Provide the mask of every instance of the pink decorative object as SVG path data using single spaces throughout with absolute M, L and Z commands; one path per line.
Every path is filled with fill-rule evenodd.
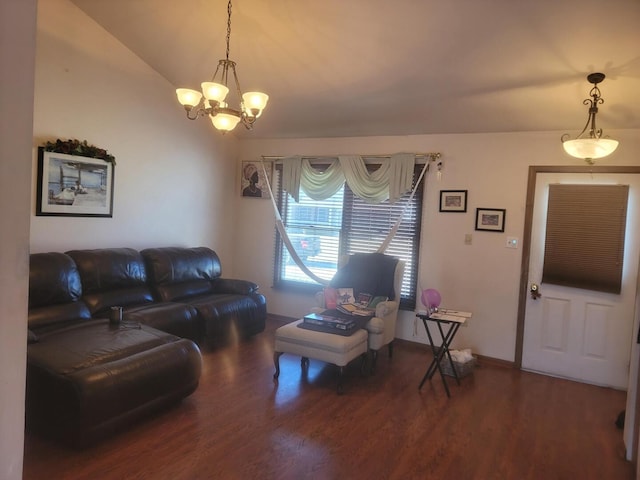
M 336 309 L 337 305 L 338 297 L 338 293 L 337 289 L 329 287 L 324 287 L 325 304 L 325 308 L 330 309 Z
M 436 308 L 440 305 L 441 297 L 440 293 L 436 290 L 431 288 L 423 290 L 421 297 L 422 303 L 429 309 Z

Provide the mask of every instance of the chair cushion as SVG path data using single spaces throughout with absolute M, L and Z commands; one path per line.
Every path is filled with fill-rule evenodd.
M 394 282 L 394 278 L 395 270 L 398 260 L 397 258 L 378 253 L 372 253 L 368 254 L 357 254 L 351 255 L 347 264 L 339 270 L 331 281 L 330 286 L 336 288 L 345 288 L 352 287 L 356 296 L 360 293 L 368 293 L 374 296 L 386 296 L 391 300 L 395 299 Z
M 287 348 L 281 348 L 285 344 L 293 344 L 312 349 L 317 349 L 340 354 L 344 354 L 352 350 L 362 343 L 366 342 L 367 336 L 366 331 L 359 329 L 352 335 L 348 336 L 335 335 L 299 328 L 303 321 L 299 320 L 278 328 L 275 333 L 276 345 L 276 351 L 287 352 Z

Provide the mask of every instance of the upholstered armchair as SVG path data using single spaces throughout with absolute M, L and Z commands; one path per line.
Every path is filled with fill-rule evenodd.
M 375 370 L 378 352 L 383 346 L 388 345 L 389 357 L 392 357 L 401 288 L 405 266 L 405 262 L 384 254 L 372 253 L 368 254 L 355 254 L 341 258 L 339 269 L 329 284 L 329 288 L 352 288 L 355 296 L 361 293 L 366 293 L 376 296 L 388 297 L 388 300 L 378 303 L 375 307 L 375 316 L 368 321 L 365 327 L 368 333 L 368 347 L 372 357 L 372 370 Z M 329 307 L 325 301 L 325 289 L 315 294 L 316 306 L 311 310 L 316 313 L 320 313 Z

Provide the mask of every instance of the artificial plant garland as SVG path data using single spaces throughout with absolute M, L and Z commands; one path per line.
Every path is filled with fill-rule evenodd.
M 99 148 L 93 145 L 89 145 L 86 140 L 82 141 L 82 142 L 76 139 L 70 139 L 65 141 L 58 139 L 54 142 L 46 142 L 44 146 L 45 151 L 65 154 L 70 155 L 75 155 L 99 159 L 116 164 L 114 156 L 108 153 L 106 149 Z

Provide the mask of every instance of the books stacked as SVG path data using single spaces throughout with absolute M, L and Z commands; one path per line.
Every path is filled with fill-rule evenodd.
M 351 315 L 368 316 L 373 316 L 375 313 L 375 309 L 368 308 L 364 305 L 351 303 L 344 304 L 338 304 L 336 309 L 343 313 Z
M 366 293 L 359 293 L 356 299 L 351 295 L 349 301 L 338 301 L 336 309 L 341 312 L 350 315 L 355 315 L 367 317 L 371 317 L 375 315 L 375 306 L 381 301 L 387 301 L 386 297 L 374 297 L 370 294 Z M 347 289 L 351 291 L 353 289 Z
M 357 325 L 355 321 L 351 319 L 322 314 L 310 313 L 303 318 L 303 324 L 318 326 L 324 328 L 345 331 L 349 331 L 356 328 Z

